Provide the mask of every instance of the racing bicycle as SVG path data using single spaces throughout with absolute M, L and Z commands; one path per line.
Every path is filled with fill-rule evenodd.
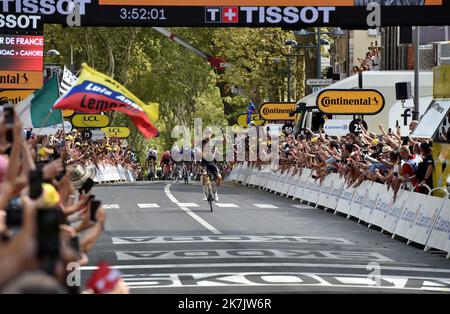
M 214 197 L 213 186 L 212 182 L 215 182 L 214 174 L 207 172 L 204 176 L 204 192 L 206 188 L 206 196 L 210 207 L 210 211 L 213 212 L 213 205 Z

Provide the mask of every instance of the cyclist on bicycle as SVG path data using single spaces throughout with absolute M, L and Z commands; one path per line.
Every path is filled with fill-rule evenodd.
M 170 172 L 171 156 L 171 154 L 169 150 L 166 150 L 161 157 L 160 166 L 162 169 L 165 181 L 167 178 Z
M 158 157 L 158 153 L 157 150 L 152 147 L 152 148 L 149 149 L 146 156 L 146 160 L 148 164 L 148 168 L 150 180 L 155 180 L 156 170 L 155 168 Z
M 204 199 L 202 200 L 207 200 L 207 194 L 205 180 L 206 175 L 209 173 L 213 174 L 215 177 L 216 188 L 213 192 L 214 201 L 218 202 L 219 199 L 217 191 L 221 183 L 222 179 L 221 175 L 216 163 L 217 163 L 216 158 L 218 151 L 217 147 L 214 144 L 214 152 L 212 156 L 207 156 L 208 155 L 205 150 L 205 146 L 208 144 L 212 145 L 211 141 L 212 131 L 211 129 L 205 129 L 205 137 L 202 141 L 202 159 L 201 164 L 203 169 L 202 174 L 202 183 L 204 195 Z M 210 157 L 206 159 L 205 157 Z

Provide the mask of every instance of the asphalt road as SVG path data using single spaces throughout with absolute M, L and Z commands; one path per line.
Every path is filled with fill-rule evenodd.
M 90 254 L 90 264 L 82 268 L 82 277 L 85 281 L 100 260 L 105 260 L 121 271 L 132 293 L 259 293 L 323 292 L 414 293 L 427 292 L 450 293 L 450 261 L 445 259 L 445 254 L 436 251 L 424 252 L 423 247 L 410 245 L 400 239 L 393 239 L 389 236 L 356 221 L 260 190 L 236 185 L 225 185 L 219 190 L 220 202 L 214 205 L 214 212 L 210 213 L 207 202 L 202 201 L 201 187 L 197 184 L 188 185 L 165 182 L 159 182 L 144 185 L 100 186 L 94 187 L 94 194 L 107 205 L 107 219 L 106 230 Z

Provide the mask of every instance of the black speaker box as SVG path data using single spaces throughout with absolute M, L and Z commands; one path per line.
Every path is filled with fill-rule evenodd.
M 403 100 L 410 99 L 411 97 L 411 82 L 400 82 L 396 83 L 396 99 L 399 100 Z

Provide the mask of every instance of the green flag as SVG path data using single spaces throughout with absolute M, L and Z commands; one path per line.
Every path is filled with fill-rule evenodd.
M 59 98 L 59 91 L 57 77 L 53 77 L 39 90 L 37 90 L 30 95 L 20 103 L 16 105 L 15 110 L 19 116 L 24 128 L 40 128 L 62 123 L 62 116 L 60 110 L 53 110 L 52 107 Z

